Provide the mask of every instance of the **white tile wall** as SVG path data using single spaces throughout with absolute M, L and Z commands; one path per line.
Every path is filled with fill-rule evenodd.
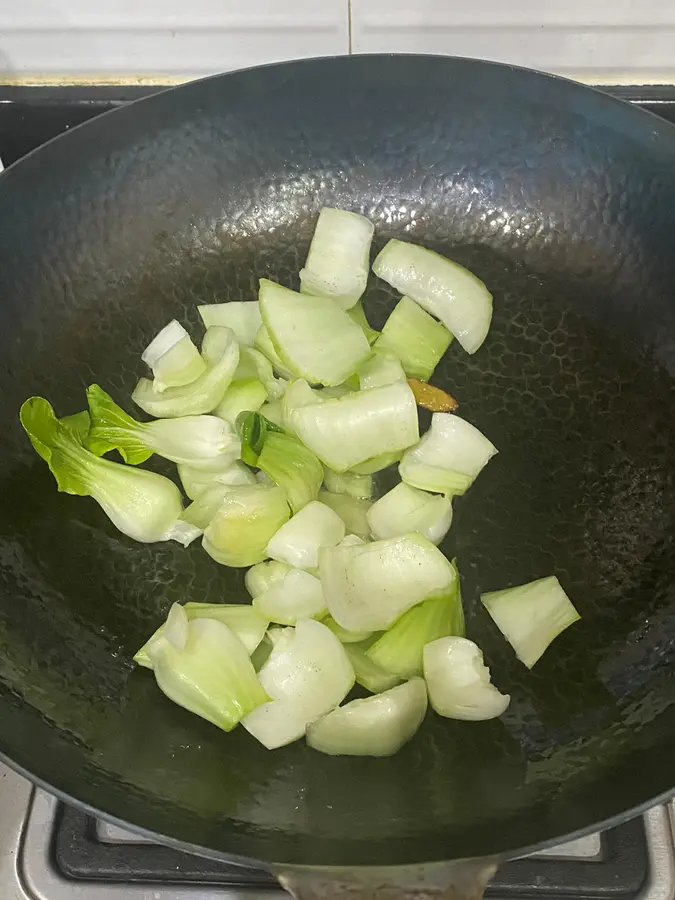
M 349 52 L 348 0 L 0 0 L 0 81 L 52 80 L 124 80 L 153 81 L 182 80 L 262 63 L 302 57 L 341 54 Z
M 392 51 L 454 54 L 494 59 L 543 69 L 594 82 L 622 83 L 675 82 L 675 0 L 491 0 L 0 0 L 0 81 L 71 81 L 76 80 L 173 81 L 281 59 L 334 54 Z
M 597 83 L 627 83 L 631 84 L 675 82 L 675 3 L 670 0 L 566 0 L 562 2 L 547 0 L 448 0 L 351 0 L 352 50 L 357 53 L 398 51 L 451 54 L 491 59 L 540 69 Z

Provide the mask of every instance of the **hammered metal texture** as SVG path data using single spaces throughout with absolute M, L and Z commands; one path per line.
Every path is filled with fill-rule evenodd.
M 41 781 L 107 814 L 214 855 L 314 864 L 402 863 L 506 852 L 592 825 L 673 789 L 675 740 L 675 252 L 675 130 L 654 117 L 571 82 L 467 59 L 381 56 L 300 62 L 235 73 L 179 88 L 110 113 L 58 139 L 14 166 L 0 179 L 0 411 L 2 424 L 0 508 L 0 751 Z M 470 635 L 483 646 L 497 685 L 513 697 L 504 719 L 475 725 L 428 716 L 421 733 L 392 760 L 327 758 L 299 744 L 268 753 L 240 728 L 228 736 L 163 699 L 148 672 L 135 669 L 130 658 L 175 600 L 243 600 L 242 574 L 218 566 L 197 547 L 136 545 L 115 531 L 92 500 L 61 495 L 19 428 L 16 413 L 25 396 L 44 393 L 63 415 L 83 408 L 85 385 L 96 380 L 127 406 L 146 342 L 173 316 L 198 333 L 195 303 L 254 298 L 259 275 L 296 287 L 317 210 L 326 204 L 362 212 L 376 222 L 376 250 L 392 235 L 421 242 L 471 267 L 494 293 L 494 323 L 484 347 L 470 358 L 454 342 L 434 379 L 460 399 L 461 413 L 483 430 L 501 451 L 466 496 L 456 501 L 456 518 L 443 550 L 459 559 Z M 479 605 L 479 593 L 555 572 L 584 618 L 557 640 L 531 673 L 521 666 Z M 383 323 L 396 298 L 373 279 L 364 305 L 375 325 Z

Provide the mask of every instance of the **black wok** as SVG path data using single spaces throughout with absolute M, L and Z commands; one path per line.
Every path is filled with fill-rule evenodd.
M 0 593 L 0 752 L 9 763 L 76 803 L 207 855 L 283 864 L 390 865 L 509 854 L 631 814 L 674 790 L 675 766 L 675 129 L 655 117 L 576 84 L 523 70 L 463 59 L 404 56 L 376 56 L 302 61 L 229 74 L 153 96 L 76 129 L 22 160 L 0 178 Z M 168 702 L 130 658 L 177 600 L 232 601 L 244 599 L 242 573 L 216 565 L 198 546 L 138 545 L 116 532 L 93 501 L 61 495 L 17 424 L 17 410 L 27 396 L 42 393 L 62 415 L 84 407 L 84 386 L 97 380 L 124 404 L 141 370 L 139 352 L 172 316 L 196 329 L 196 303 L 254 298 L 260 275 L 295 287 L 317 212 L 324 204 L 359 211 L 376 222 L 376 249 L 394 235 L 444 252 L 476 272 L 495 294 L 493 327 L 483 349 L 469 357 L 453 344 L 434 379 L 460 399 L 462 413 L 488 435 L 501 452 L 456 508 L 456 520 L 443 549 L 460 560 L 469 634 L 482 645 L 497 684 L 513 698 L 501 720 L 462 724 L 430 715 L 417 737 L 396 756 L 386 760 L 329 758 L 298 744 L 268 753 L 240 728 L 228 735 Z M 557 640 L 531 673 L 520 664 L 478 604 L 478 593 L 556 573 L 584 618 Z M 393 294 L 373 278 L 365 309 L 377 327 L 393 307 Z

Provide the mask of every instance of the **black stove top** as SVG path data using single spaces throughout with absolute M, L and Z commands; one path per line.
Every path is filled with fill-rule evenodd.
M 54 864 L 66 879 L 117 883 L 145 883 L 202 884 L 214 887 L 257 890 L 274 887 L 275 880 L 264 870 L 218 863 L 147 842 L 117 841 L 102 837 L 100 823 L 83 813 L 60 804 L 53 835 L 52 852 Z M 643 819 L 639 818 L 604 832 L 597 840 L 597 852 L 578 855 L 550 855 L 512 861 L 502 867 L 488 889 L 487 896 L 512 897 L 544 896 L 582 900 L 636 898 L 649 878 L 649 863 Z M 66 130 L 115 107 L 154 92 L 159 88 L 42 88 L 0 87 L 0 158 L 5 166 Z M 614 88 L 610 93 L 631 101 L 675 123 L 675 88 L 666 87 Z

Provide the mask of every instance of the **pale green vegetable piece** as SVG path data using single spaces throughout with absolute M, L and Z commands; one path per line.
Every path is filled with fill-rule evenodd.
M 482 344 L 488 332 L 492 315 L 492 297 L 483 282 L 469 271 L 458 264 L 421 246 L 391 239 L 373 262 L 374 273 L 403 294 L 407 295 L 429 313 L 440 319 L 468 353 L 474 353 Z
M 488 720 L 500 716 L 509 705 L 510 696 L 502 694 L 491 682 L 490 671 L 484 664 L 482 651 L 473 642 L 462 637 L 444 637 L 427 644 L 423 652 L 425 677 L 431 706 L 439 715 L 450 718 L 474 721 Z
M 44 398 L 32 397 L 21 406 L 20 420 L 36 451 L 47 463 L 57 482 L 59 491 L 82 496 L 89 496 L 96 500 L 115 526 L 122 532 L 137 541 L 147 543 L 174 539 L 174 529 L 182 511 L 180 492 L 171 480 L 156 473 L 116 463 L 97 457 L 83 447 L 72 428 L 59 422 L 50 404 Z M 177 538 L 182 541 L 181 527 Z
M 355 672 L 356 682 L 372 693 L 378 694 L 388 690 L 400 683 L 401 678 L 395 674 L 384 669 L 370 659 L 367 654 L 367 649 L 371 642 L 367 640 L 364 644 L 354 643 L 346 643 L 345 648 Z
M 334 620 L 332 616 L 328 615 L 322 619 L 322 623 L 334 633 L 343 644 L 361 643 L 371 637 L 372 631 L 349 631 L 343 628 Z M 349 535 L 340 543 L 343 545 L 344 541 L 348 541 Z M 353 544 L 349 543 L 348 546 Z
M 276 560 L 267 560 L 251 567 L 247 572 L 245 578 L 245 585 L 250 595 L 254 599 L 260 596 L 272 587 L 283 582 L 286 575 L 291 571 L 291 567 L 285 563 L 280 562 Z
M 215 410 L 215 415 L 223 419 L 234 426 L 240 413 L 246 411 L 258 411 L 267 400 L 268 392 L 263 383 L 257 378 L 250 377 L 234 381 L 230 384 L 222 400 Z
M 393 354 L 383 351 L 373 353 L 370 358 L 363 363 L 357 372 L 361 389 L 380 387 L 398 382 L 406 382 L 406 375 L 399 361 Z
M 176 320 L 172 321 L 160 331 L 142 354 L 143 361 L 153 370 L 155 390 L 161 393 L 169 387 L 180 387 L 191 383 L 205 373 L 207 367 L 205 362 L 185 329 Z
M 339 385 L 357 369 L 361 362 L 369 356 L 370 348 L 361 328 L 329 298 L 299 294 L 266 279 L 260 279 L 259 301 L 263 322 L 283 363 L 309 381 L 326 385 Z
M 464 618 L 458 578 L 449 589 L 438 596 L 433 596 L 409 610 L 387 631 L 374 642 L 366 651 L 366 656 L 381 668 L 398 676 L 402 679 L 423 674 L 423 650 L 426 644 L 449 635 L 464 636 Z
M 170 612 L 171 621 L 178 630 L 186 635 L 182 642 L 187 639 L 187 621 L 197 618 L 212 618 L 228 626 L 243 644 L 251 656 L 265 636 L 269 623 L 253 606 L 240 604 L 215 604 L 188 602 L 182 607 L 175 606 L 185 612 L 184 618 L 172 608 Z M 147 647 L 164 634 L 168 623 L 163 623 L 133 658 L 138 665 L 152 669 L 153 665 Z M 182 645 L 178 644 L 178 650 Z
M 312 618 L 320 618 L 327 613 L 320 580 L 308 572 L 298 569 L 290 569 L 281 581 L 273 585 L 254 599 L 254 606 L 260 614 L 272 622 L 283 625 L 295 625 L 299 619 Z
M 421 491 L 402 482 L 397 485 L 373 504 L 367 512 L 367 519 L 370 531 L 375 539 L 382 539 L 417 531 L 437 546 L 451 527 L 452 509 L 451 500 L 444 496 Z
M 134 402 L 147 413 L 156 418 L 170 418 L 211 413 L 221 401 L 232 379 L 239 360 L 239 347 L 231 330 L 214 326 L 206 331 L 202 347 L 202 356 L 207 363 L 207 369 L 200 377 L 185 386 L 168 388 L 162 392 L 157 391 L 152 382 L 145 378 L 140 379 L 132 395 Z
M 549 576 L 529 583 L 481 595 L 481 601 L 504 636 L 514 649 L 518 657 L 528 668 L 532 668 L 555 638 L 581 617 L 563 589 L 557 577 Z
M 366 317 L 361 301 L 359 300 L 354 306 L 347 310 L 348 314 L 362 329 L 369 344 L 373 345 L 381 333 L 371 327 Z
M 192 500 L 196 500 L 206 489 L 214 484 L 231 485 L 250 485 L 256 483 L 256 478 L 254 474 L 246 465 L 239 461 L 224 464 L 221 469 L 205 469 L 187 465 L 178 465 L 178 473 L 186 495 Z
M 337 473 L 326 467 L 324 469 L 324 483 L 327 491 L 336 494 L 345 494 L 357 499 L 371 500 L 373 493 L 373 478 L 369 475 L 358 475 L 351 472 Z
M 359 545 L 324 548 L 320 554 L 320 575 L 327 607 L 334 619 L 346 630 L 384 630 L 391 627 L 406 611 L 434 594 L 450 590 L 457 576 L 454 567 L 437 548 L 418 533 Z
M 415 678 L 403 684 L 369 698 L 355 700 L 335 710 L 310 726 L 307 732 L 307 744 L 320 752 L 334 755 L 370 756 L 381 757 L 393 755 L 414 736 L 424 719 L 427 708 L 427 695 L 424 681 L 420 678 Z
M 369 254 L 374 228 L 373 224 L 365 217 L 355 213 L 339 209 L 324 207 L 320 211 L 304 268 L 300 271 L 301 293 L 329 297 L 344 310 L 354 306 L 366 289 L 369 266 Z
M 341 518 L 327 506 L 317 501 L 312 501 L 292 517 L 289 521 L 282 525 L 270 540 L 266 548 L 266 555 L 296 568 L 313 569 L 318 566 L 319 552 L 321 548 L 332 547 L 339 543 L 345 535 L 345 527 Z
M 403 449 L 389 453 L 381 454 L 355 466 L 351 470 L 352 473 L 358 475 L 370 475 L 381 471 L 400 461 L 403 454 Z
M 272 364 L 259 349 L 243 347 L 240 350 L 239 362 L 233 377 L 233 382 L 254 378 L 260 381 L 265 388 L 270 400 L 275 400 L 281 398 L 285 391 L 287 383 L 285 379 L 275 377 Z
M 249 486 L 236 486 L 226 494 L 216 514 L 204 532 L 203 547 L 220 564 L 236 567 L 250 566 L 265 559 L 267 543 L 288 519 L 290 512 L 285 493 L 280 487 L 257 484 Z
M 255 348 L 260 351 L 273 367 L 274 371 L 282 378 L 288 380 L 292 380 L 298 377 L 298 373 L 292 370 L 283 363 L 277 352 L 267 329 L 263 324 L 256 335 L 255 344 Z
M 224 303 L 217 303 L 197 306 L 197 309 L 206 329 L 213 326 L 228 327 L 233 331 L 239 344 L 245 347 L 252 347 L 257 333 L 262 323 L 259 308 L 257 301 L 231 301 Z
M 188 621 L 186 639 L 179 646 L 165 634 L 146 646 L 158 686 L 173 702 L 211 722 L 226 731 L 232 730 L 240 720 L 268 699 L 250 660 L 246 647 L 226 625 L 212 618 L 196 618 Z M 188 618 L 185 612 L 178 604 L 171 609 L 179 616 Z
M 317 497 L 323 478 L 323 466 L 314 454 L 292 436 L 280 433 L 269 432 L 257 460 L 258 468 L 285 490 L 291 510 L 296 513 Z
M 372 504 L 369 500 L 355 498 L 347 494 L 335 494 L 331 492 L 322 490 L 318 496 L 318 500 L 332 509 L 342 519 L 347 535 L 354 535 L 367 540 L 370 536 L 370 527 L 367 516 Z
M 407 376 L 425 381 L 430 379 L 438 363 L 452 341 L 452 334 L 409 297 L 402 297 L 388 318 L 374 346 L 376 350 L 388 351 L 398 358 Z
M 260 414 L 264 416 L 269 421 L 276 425 L 280 428 L 286 430 L 283 414 L 283 399 L 273 401 L 264 403 L 259 410 Z
M 213 483 L 203 490 L 199 495 L 197 499 L 187 506 L 182 515 L 182 520 L 194 526 L 202 532 L 206 529 L 216 514 L 227 493 L 234 489 L 235 485 Z
M 174 462 L 195 467 L 215 467 L 220 469 L 231 464 L 238 458 L 240 451 L 240 441 L 232 426 L 216 416 L 199 415 L 157 420 L 145 423 L 138 422 L 124 412 L 98 384 L 88 386 L 87 393 L 91 419 L 91 426 L 87 439 L 87 447 L 98 456 L 116 449 L 127 463 L 135 465 L 144 461 L 155 453 Z
M 461 494 L 465 492 L 497 450 L 494 446 L 477 428 L 455 414 L 434 412 L 430 428 L 415 447 L 410 448 L 403 456 L 399 468 L 399 474 L 404 482 L 419 489 L 446 494 Z
M 415 444 L 419 438 L 417 409 L 414 396 L 407 383 L 401 382 L 386 386 L 348 394 L 343 397 L 294 409 L 290 415 L 291 424 L 298 437 L 327 466 L 337 472 L 343 472 L 381 455 L 395 453 Z
M 354 673 L 345 649 L 332 632 L 320 623 L 311 619 L 299 620 L 295 629 L 286 629 L 276 643 L 268 659 L 259 672 L 260 681 L 270 698 L 279 705 L 268 707 L 242 723 L 260 742 L 270 749 L 280 746 L 300 737 L 308 724 L 336 707 L 354 686 Z

